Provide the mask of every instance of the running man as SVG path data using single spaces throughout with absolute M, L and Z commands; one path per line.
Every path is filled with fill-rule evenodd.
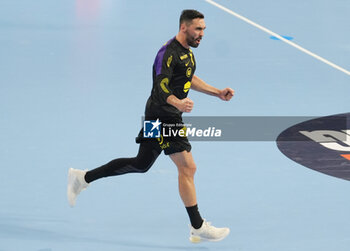
M 230 87 L 220 90 L 206 83 L 194 74 L 196 67 L 195 59 L 191 47 L 198 47 L 204 35 L 204 31 L 206 27 L 203 14 L 195 10 L 184 10 L 180 17 L 180 26 L 178 34 L 164 45 L 158 52 L 153 65 L 153 86 L 151 94 L 146 104 L 145 113 L 145 120 L 153 120 L 171 123 L 182 123 L 182 112 L 189 113 L 193 108 L 193 101 L 187 97 L 189 88 L 209 95 L 215 96 L 225 101 L 229 101 L 235 93 Z M 162 151 L 171 158 L 178 170 L 178 180 L 180 196 L 185 206 L 191 223 L 190 232 L 190 241 L 194 242 L 209 241 L 219 241 L 225 238 L 229 233 L 229 228 L 216 228 L 200 216 L 198 208 L 194 180 L 196 168 L 191 152 L 191 146 L 187 137 L 163 138 L 148 138 L 143 136 L 143 128 L 135 141 L 140 144 L 137 156 L 132 158 L 119 158 L 93 170 L 86 171 L 70 168 L 68 172 L 68 184 L 67 191 L 68 201 L 71 206 L 75 205 L 77 195 L 83 190 L 87 188 L 91 182 L 104 177 L 115 176 L 130 173 L 143 173 L 148 171 Z

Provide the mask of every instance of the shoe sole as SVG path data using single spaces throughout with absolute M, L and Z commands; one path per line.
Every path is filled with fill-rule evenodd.
M 221 241 L 227 237 L 229 235 L 230 231 L 228 231 L 228 233 L 224 236 L 222 238 L 216 239 L 210 239 L 202 238 L 199 236 L 192 236 L 188 239 L 193 243 L 198 243 L 207 241 L 212 242 L 217 242 Z

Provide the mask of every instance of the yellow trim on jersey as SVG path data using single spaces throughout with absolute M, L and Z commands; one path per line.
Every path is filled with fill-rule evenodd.
M 181 55 L 180 59 L 183 60 L 188 58 L 188 55 L 186 54 L 182 56 Z
M 189 81 L 185 83 L 183 91 L 186 93 L 188 92 L 191 86 L 191 82 Z
M 167 67 L 169 68 L 173 58 L 172 54 L 168 59 L 167 62 Z
M 170 93 L 171 92 L 167 89 L 166 85 L 167 87 L 169 83 L 169 79 L 168 78 L 164 78 L 160 83 L 160 86 L 162 90 L 166 93 Z
M 186 76 L 189 78 L 191 76 L 192 72 L 192 68 L 191 67 L 188 67 L 187 71 L 186 69 Z
M 189 55 L 190 55 L 191 60 L 193 67 L 194 65 L 194 63 L 192 51 Z

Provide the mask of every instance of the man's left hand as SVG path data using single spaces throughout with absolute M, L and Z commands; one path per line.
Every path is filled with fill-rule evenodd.
M 221 99 L 225 101 L 227 101 L 231 100 L 231 99 L 234 95 L 234 90 L 230 88 L 226 88 L 222 90 L 221 89 L 219 95 L 217 96 Z

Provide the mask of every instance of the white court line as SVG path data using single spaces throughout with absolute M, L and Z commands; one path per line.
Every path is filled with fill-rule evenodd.
M 278 34 L 254 22 L 244 17 L 225 7 L 211 0 L 205 0 L 205 1 L 234 16 L 246 22 L 251 25 L 256 27 L 261 30 L 271 35 L 276 37 L 282 41 L 290 45 L 307 54 L 317 59 L 334 68 L 348 75 L 350 75 L 350 71 L 347 70 L 341 67 L 310 51 L 300 46 L 299 45 L 284 38 Z

